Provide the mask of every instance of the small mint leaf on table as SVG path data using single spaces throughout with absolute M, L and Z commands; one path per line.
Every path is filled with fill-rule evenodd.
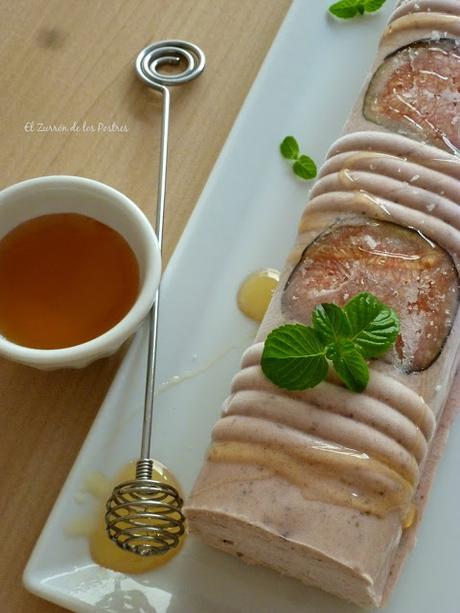
M 296 160 L 299 156 L 299 146 L 296 140 L 293 136 L 286 136 L 280 145 L 280 150 L 281 154 L 284 158 L 292 160 Z
M 272 331 L 266 339 L 261 360 L 262 370 L 267 378 L 281 388 L 292 390 L 301 390 L 314 387 L 326 378 L 328 373 L 328 364 L 325 354 L 325 347 L 318 337 L 314 329 L 300 324 L 287 324 Z
M 365 11 L 365 9 L 362 3 L 359 3 L 357 6 L 357 10 L 360 15 L 363 15 Z
M 305 180 L 309 180 L 315 178 L 317 174 L 317 168 L 315 163 L 310 157 L 305 155 L 301 155 L 293 165 L 293 170 L 296 175 L 301 178 Z
M 360 293 L 352 298 L 344 307 L 351 329 L 351 334 L 350 338 L 359 349 L 365 358 L 378 357 L 388 350 L 394 343 L 400 331 L 400 324 L 399 319 L 395 311 L 380 301 L 370 293 Z
M 382 7 L 386 0 L 364 0 L 363 5 L 364 3 L 364 8 L 366 12 L 374 12 L 378 10 Z
M 341 19 L 350 19 L 356 16 L 358 12 L 358 0 L 340 0 L 329 7 L 329 12 L 333 15 Z
M 369 381 L 369 371 L 368 366 L 361 352 L 355 346 L 353 342 L 347 339 L 340 339 L 330 347 L 330 352 L 328 352 L 328 356 L 331 360 L 338 375 L 348 388 L 356 392 L 362 392 L 366 387 Z
M 335 304 L 327 303 L 323 303 L 315 308 L 312 315 L 312 322 L 313 326 L 321 340 L 326 344 L 331 343 L 335 343 L 340 337 L 348 337 L 351 333 L 351 329 L 346 315 L 342 308 Z

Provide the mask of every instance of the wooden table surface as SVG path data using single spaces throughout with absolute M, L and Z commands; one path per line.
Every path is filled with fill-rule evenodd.
M 54 174 L 80 175 L 103 181 L 126 194 L 152 217 L 154 210 L 161 105 L 158 97 L 135 78 L 132 68 L 133 57 L 149 42 L 169 38 L 185 38 L 200 45 L 207 54 L 207 69 L 198 80 L 174 92 L 173 99 L 167 212 L 165 234 L 165 260 L 171 255 L 258 69 L 287 10 L 290 0 L 72 0 L 1 0 L 0 44 L 2 61 L 0 80 L 1 135 L 0 164 L 1 187 L 35 176 Z M 21 574 L 36 540 L 119 365 L 121 352 L 81 370 L 42 372 L 0 359 L 0 413 L 2 420 L 0 463 L 2 469 L 0 583 L 0 610 L 4 613 L 47 613 L 64 610 L 28 594 L 21 585 Z M 46 128 L 60 125 L 69 127 L 76 122 L 81 132 L 49 132 Z M 127 128 L 126 132 L 103 132 L 114 123 Z M 83 124 L 96 127 L 94 132 L 83 131 Z

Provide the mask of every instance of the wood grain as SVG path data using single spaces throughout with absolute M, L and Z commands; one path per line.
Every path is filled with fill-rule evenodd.
M 131 60 L 146 43 L 167 38 L 186 38 L 203 47 L 209 60 L 203 77 L 173 93 L 172 125 L 165 241 L 166 261 L 174 248 L 243 101 L 289 5 L 289 0 L 40 0 L 1 0 L 0 49 L 2 60 L 0 83 L 1 124 L 0 187 L 31 177 L 50 174 L 76 174 L 100 180 L 124 192 L 151 216 L 154 208 L 160 113 L 158 97 L 135 79 Z M 3 613 L 49 613 L 63 609 L 29 595 L 22 587 L 20 574 L 123 356 L 121 351 L 80 371 L 41 372 L 1 360 L 0 365 L 0 413 L 2 420 L 0 459 L 2 469 L 0 586 L 0 608 Z M 79 125 L 80 132 L 40 132 L 39 126 Z M 114 122 L 128 130 L 120 133 L 100 131 Z M 94 132 L 83 130 L 92 124 Z

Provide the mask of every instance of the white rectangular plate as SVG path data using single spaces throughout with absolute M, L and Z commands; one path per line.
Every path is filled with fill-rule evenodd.
M 338 135 L 373 59 L 379 35 L 394 3 L 390 1 L 379 14 L 347 22 L 336 21 L 326 14 L 330 0 L 295 0 L 249 94 L 164 276 L 159 347 L 158 382 L 173 381 L 160 389 L 156 403 L 156 418 L 153 442 L 154 455 L 172 469 L 188 493 L 199 470 L 211 433 L 243 350 L 256 332 L 256 326 L 238 312 L 235 299 L 239 284 L 249 272 L 265 266 L 281 268 L 295 235 L 297 222 L 307 198 L 307 185 L 294 177 L 288 165 L 280 158 L 278 147 L 284 135 L 295 134 L 305 151 L 320 162 L 330 144 Z M 137 457 L 140 432 L 145 366 L 145 329 L 134 340 L 43 531 L 24 574 L 25 586 L 32 592 L 74 611 L 133 611 L 157 613 L 352 613 L 358 608 L 261 567 L 249 567 L 190 538 L 178 556 L 162 568 L 144 575 L 128 576 L 99 567 L 90 559 L 87 539 L 68 536 L 67 526 L 87 514 L 92 501 L 82 495 L 88 475 L 98 470 L 111 478 L 126 462 Z M 416 548 L 412 554 L 386 613 L 456 612 L 460 601 L 459 556 L 460 539 L 458 469 L 460 462 L 460 427 L 456 423 L 438 473 Z

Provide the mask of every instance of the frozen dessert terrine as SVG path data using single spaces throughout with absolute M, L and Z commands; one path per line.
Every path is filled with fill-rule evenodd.
M 254 343 L 244 355 L 219 421 L 215 426 L 207 458 L 185 508 L 191 529 L 208 543 L 252 563 L 263 564 L 363 606 L 381 606 L 399 574 L 404 557 L 414 542 L 414 535 L 454 411 L 454 402 L 460 342 L 459 293 L 460 235 L 460 3 L 455 0 L 411 0 L 398 6 L 383 36 L 374 69 L 347 123 L 344 135 L 332 146 L 300 223 L 298 237 L 281 276 L 281 280 Z M 402 329 L 393 349 L 370 363 L 370 383 L 361 395 L 348 390 L 333 373 L 315 388 L 293 393 L 274 386 L 262 373 L 260 361 L 266 335 L 274 328 L 289 322 L 309 323 L 313 308 L 321 302 L 343 303 L 362 290 L 373 293 L 398 313 Z

